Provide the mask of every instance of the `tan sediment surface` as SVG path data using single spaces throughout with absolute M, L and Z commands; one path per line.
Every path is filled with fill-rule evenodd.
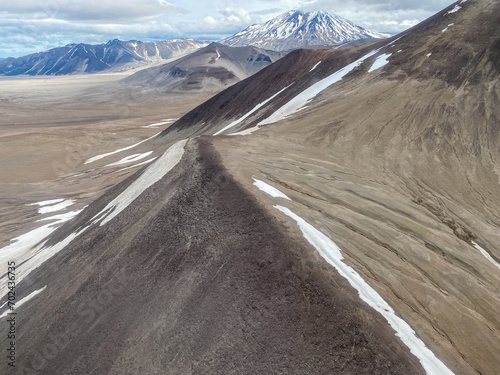
M 120 93 L 107 88 L 132 72 L 103 74 L 48 77 L 1 77 L 0 82 L 0 208 L 0 246 L 33 226 L 24 226 L 39 218 L 36 206 L 25 206 L 26 204 L 57 198 L 76 199 L 76 203 L 67 210 L 82 208 L 107 188 L 122 180 L 137 168 L 115 173 L 119 167 L 102 170 L 93 164 L 84 165 L 85 160 L 97 155 L 109 152 L 135 144 L 159 132 L 171 124 L 148 128 L 142 127 L 169 119 L 177 119 L 212 95 L 195 93 L 173 95 L 124 90 Z M 136 151 L 132 150 L 128 153 L 123 153 L 106 158 L 99 166 L 113 162 Z

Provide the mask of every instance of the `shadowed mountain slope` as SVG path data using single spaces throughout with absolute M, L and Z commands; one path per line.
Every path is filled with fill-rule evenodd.
M 149 68 L 139 72 L 123 80 L 123 86 L 174 92 L 184 92 L 192 90 L 201 91 L 218 91 L 244 79 L 256 73 L 281 58 L 285 53 L 269 51 L 254 47 L 230 47 L 216 43 L 212 43 L 208 46 L 180 59 L 162 66 Z

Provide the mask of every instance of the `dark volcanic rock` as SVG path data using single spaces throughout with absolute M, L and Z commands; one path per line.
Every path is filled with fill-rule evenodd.
M 190 141 L 182 162 L 164 178 L 144 193 L 116 218 L 103 227 L 94 227 L 31 275 L 29 282 L 35 286 L 49 285 L 42 298 L 37 298 L 23 309 L 20 324 L 18 373 L 34 367 L 42 374 L 239 374 L 348 374 L 423 374 L 417 361 L 380 316 L 360 300 L 357 294 L 342 277 L 331 272 L 304 241 L 289 238 L 283 225 L 272 219 L 246 191 L 227 174 L 207 138 Z M 63 238 L 89 219 L 129 183 L 130 178 L 109 192 L 74 221 L 59 230 L 58 237 Z

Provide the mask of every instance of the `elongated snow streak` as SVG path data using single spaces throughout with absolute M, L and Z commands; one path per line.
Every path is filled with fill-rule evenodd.
M 133 168 L 143 165 L 147 164 L 155 160 L 157 158 L 153 158 L 149 159 L 140 163 L 123 168 L 120 169 L 112 173 L 116 173 L 120 172 Z
M 382 54 L 376 58 L 368 72 L 371 72 L 381 68 L 387 64 L 389 62 L 388 59 L 392 54 Z
M 254 108 L 242 117 L 239 119 L 234 121 L 225 127 L 214 134 L 214 136 L 218 135 L 226 130 L 235 126 L 243 121 L 258 110 L 259 109 L 265 105 L 289 87 L 292 85 L 288 85 L 288 86 L 284 88 L 263 102 L 254 107 Z
M 44 201 L 28 204 L 27 204 L 28 206 L 35 205 L 44 206 L 48 205 L 52 205 L 64 201 L 64 199 L 60 198 L 62 199 L 56 199 Z
M 490 262 L 498 268 L 500 269 L 500 264 L 497 262 L 495 260 L 487 251 L 476 243 L 474 242 L 472 242 L 473 246 L 478 250 L 480 251 L 483 256 L 487 258 Z
M 147 168 L 141 176 L 133 182 L 119 195 L 114 199 L 100 212 L 92 218 L 92 223 L 100 222 L 100 226 L 104 225 L 115 217 L 127 207 L 147 189 L 166 175 L 182 158 L 187 140 L 183 140 L 177 142 L 173 145 L 160 157 L 151 165 Z
M 254 185 L 259 189 L 264 192 L 273 197 L 280 197 L 285 199 L 292 200 L 291 199 L 279 190 L 268 184 L 260 180 L 253 178 L 254 182 L 253 185 Z
M 131 163 L 142 159 L 150 155 L 154 151 L 150 151 L 145 153 L 139 154 L 134 154 L 126 157 L 116 162 L 107 165 L 104 167 L 114 166 Z
M 20 306 L 24 304 L 40 293 L 46 289 L 46 286 L 44 286 L 44 287 L 38 290 L 34 291 L 27 296 L 15 303 L 15 309 L 17 310 Z M 1 316 L 0 314 L 0 318 L 6 317 L 7 315 L 11 310 L 7 309 Z
M 158 133 L 142 141 L 127 147 L 104 154 L 98 155 L 86 160 L 84 164 L 88 164 L 95 161 L 122 151 L 128 150 L 137 146 L 155 137 L 161 133 Z
M 318 65 L 319 67 L 319 64 L 323 61 L 319 61 L 319 62 L 315 64 L 311 70 L 308 72 L 311 72 L 317 68 Z
M 374 50 L 359 59 L 309 87 L 296 96 L 277 110 L 270 116 L 259 123 L 259 125 L 274 123 L 292 114 L 300 109 L 321 92 L 330 86 L 339 81 L 365 60 L 377 53 L 380 50 Z
M 42 214 L 59 211 L 64 209 L 74 204 L 74 200 L 64 200 L 63 202 L 53 205 L 40 207 L 38 210 L 39 213 Z
M 338 271 L 340 275 L 347 279 L 351 285 L 357 290 L 360 298 L 384 317 L 396 332 L 396 334 L 402 341 L 419 360 L 427 374 L 438 375 L 449 375 L 453 374 L 425 345 L 415 334 L 412 328 L 403 320 L 396 315 L 394 311 L 372 287 L 366 283 L 362 277 L 353 269 L 349 266 L 342 262 L 343 257 L 339 247 L 325 235 L 316 229 L 301 218 L 285 207 L 275 205 L 274 207 L 296 221 L 303 235 L 308 242 L 315 247 L 322 257 Z

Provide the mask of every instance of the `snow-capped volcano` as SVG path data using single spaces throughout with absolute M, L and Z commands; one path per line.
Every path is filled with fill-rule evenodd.
M 344 18 L 321 11 L 315 12 L 305 12 L 294 10 L 283 14 L 263 24 L 255 24 L 220 42 L 232 46 L 240 46 L 253 45 L 262 48 L 282 51 L 300 48 L 318 46 L 333 46 L 351 42 L 362 39 L 376 39 L 388 37 L 390 35 L 368 31 Z

